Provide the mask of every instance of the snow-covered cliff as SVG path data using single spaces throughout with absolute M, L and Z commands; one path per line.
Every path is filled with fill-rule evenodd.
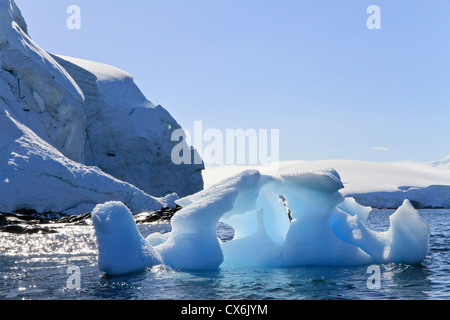
M 26 22 L 13 0 L 0 0 L 0 211 L 9 212 L 24 208 L 39 211 L 52 211 L 83 214 L 98 203 L 110 200 L 123 201 L 132 211 L 151 210 L 173 203 L 173 192 L 183 197 L 203 189 L 202 165 L 174 165 L 170 157 L 172 148 L 179 142 L 171 142 L 172 131 L 181 127 L 163 107 L 154 105 L 146 99 L 129 74 L 114 67 L 94 62 L 50 54 L 36 44 L 28 35 Z
M 86 119 L 85 164 L 96 166 L 117 178 L 130 183 L 150 194 L 156 196 L 163 196 L 175 191 L 180 197 L 194 193 L 202 189 L 203 183 L 201 172 L 203 165 L 175 165 L 171 159 L 171 151 L 178 142 L 171 141 L 172 131 L 181 128 L 173 117 L 160 105 L 156 106 L 148 101 L 133 81 L 131 75 L 117 68 L 105 64 L 69 57 L 53 56 L 58 63 L 70 74 L 82 90 L 85 97 L 85 102 L 82 106 Z

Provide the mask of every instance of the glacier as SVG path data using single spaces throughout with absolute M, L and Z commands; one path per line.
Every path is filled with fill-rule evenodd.
M 83 90 L 86 100 L 82 106 L 86 117 L 85 164 L 95 166 L 119 179 L 130 183 L 149 194 L 156 196 L 163 196 L 175 192 L 181 197 L 197 192 L 203 188 L 203 181 L 201 172 L 204 168 L 203 163 L 188 165 L 175 165 L 171 159 L 171 153 L 176 144 L 171 138 L 173 131 L 182 128 L 160 104 L 156 106 L 146 99 L 134 82 L 132 76 L 123 70 L 102 63 L 63 56 L 53 56 L 58 63 L 68 71 Z
M 171 151 L 175 144 L 171 139 L 172 132 L 181 127 L 165 108 L 148 101 L 127 72 L 105 64 L 48 53 L 32 40 L 28 33 L 28 27 L 19 9 L 13 0 L 0 0 L 0 212 L 12 213 L 21 209 L 33 210 L 40 213 L 55 212 L 66 214 L 80 214 L 92 211 L 96 204 L 114 200 L 123 202 L 133 213 L 155 210 L 165 206 L 175 206 L 174 199 L 192 194 L 203 189 L 202 165 L 174 165 L 171 160 Z
M 103 172 L 96 167 L 89 167 L 69 159 L 47 142 L 43 140 L 27 127 L 13 118 L 8 111 L 0 114 L 0 147 L 2 151 L 0 155 L 0 212 L 11 212 L 21 208 L 27 208 L 42 212 L 63 212 L 69 214 L 77 214 L 81 212 L 90 212 L 100 200 L 107 201 L 113 199 L 119 200 L 127 204 L 135 213 L 147 210 L 160 208 L 164 206 L 174 206 L 173 200 L 177 198 L 173 194 L 158 198 L 149 195 L 131 184 L 119 180 Z
M 428 251 L 430 232 L 429 226 L 420 216 L 408 200 L 390 217 L 390 228 L 383 232 L 371 230 L 365 223 L 371 208 L 360 205 L 352 198 L 343 196 L 340 190 L 344 188 L 340 176 L 336 170 L 329 168 L 312 171 L 298 171 L 286 172 L 280 176 L 262 174 L 256 170 L 249 170 L 228 178 L 198 193 L 176 200 L 183 208 L 172 217 L 172 231 L 165 234 L 150 234 L 144 241 L 135 228 L 131 228 L 131 212 L 124 210 L 123 204 L 109 202 L 97 205 L 93 214 L 94 225 L 99 245 L 99 257 L 108 256 L 107 268 L 99 265 L 100 270 L 115 275 L 125 272 L 135 272 L 157 264 L 164 264 L 178 270 L 215 270 L 228 267 L 285 267 L 308 266 L 355 266 L 376 263 L 395 263 L 418 264 L 425 259 Z M 217 237 L 216 230 L 218 222 L 224 222 L 235 229 L 235 237 L 230 241 L 223 242 Z M 127 254 L 128 248 L 146 258 L 139 258 L 140 263 L 128 262 L 119 253 Z M 130 221 L 125 224 L 113 223 L 102 216 L 112 213 Z M 128 243 L 125 247 L 116 243 Z M 114 234 L 108 239 L 105 234 Z M 113 257 L 107 252 L 116 252 Z

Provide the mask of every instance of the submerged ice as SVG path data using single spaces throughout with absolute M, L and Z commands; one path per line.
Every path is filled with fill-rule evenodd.
M 131 213 L 123 204 L 117 202 L 98 205 L 92 215 L 99 245 L 99 262 L 101 270 L 112 274 L 127 273 L 162 263 L 176 269 L 189 270 L 213 270 L 223 266 L 255 267 L 259 266 L 278 267 L 311 266 L 350 266 L 389 262 L 417 264 L 424 260 L 428 251 L 429 227 L 407 199 L 390 218 L 390 229 L 383 232 L 372 231 L 365 223 L 371 208 L 361 206 L 352 198 L 344 198 L 340 192 L 343 187 L 339 174 L 332 168 L 311 172 L 291 172 L 277 176 L 262 175 L 259 171 L 250 170 L 225 180 L 207 189 L 176 201 L 183 207 L 172 219 L 172 231 L 167 234 L 151 234 L 145 240 L 134 225 Z M 218 222 L 223 222 L 235 228 L 235 237 L 232 241 L 221 242 L 215 234 Z

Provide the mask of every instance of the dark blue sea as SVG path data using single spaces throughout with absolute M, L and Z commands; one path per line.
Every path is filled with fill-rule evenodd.
M 111 299 L 130 300 L 326 300 L 334 299 L 369 300 L 413 299 L 418 300 L 427 300 L 450 299 L 450 210 L 431 209 L 433 210 L 419 210 L 420 216 L 430 224 L 431 231 L 430 248 L 427 259 L 420 265 L 393 264 L 395 263 L 358 267 L 330 267 L 262 268 L 251 269 L 227 268 L 209 272 L 179 272 L 163 266 L 158 266 L 141 273 L 118 277 L 109 277 L 102 274 L 97 267 L 97 246 L 93 227 L 89 225 L 58 225 L 58 233 L 20 235 L 0 232 L 0 300 L 107 300 Z M 372 210 L 367 224 L 376 231 L 386 230 L 389 226 L 389 216 L 395 210 Z M 170 230 L 170 225 L 166 223 L 140 224 L 141 234 L 146 235 L 152 232 Z M 376 267 L 379 272 L 379 280 L 376 287 L 370 277 L 374 274 L 370 268 Z M 226 237 L 230 230 L 225 227 L 218 227 L 218 235 Z

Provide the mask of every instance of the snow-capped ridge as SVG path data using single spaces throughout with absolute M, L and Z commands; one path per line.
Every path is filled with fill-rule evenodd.
M 450 154 L 442 159 L 436 161 L 430 162 L 430 166 L 441 169 L 445 170 L 449 170 L 450 172 Z
M 86 70 L 96 75 L 98 81 L 114 81 L 128 78 L 129 79 L 133 79 L 132 75 L 125 71 L 114 66 L 109 65 L 104 63 L 78 58 L 62 55 L 55 55 L 62 59 L 66 60 L 84 68 Z
M 20 10 L 14 1 L 6 0 L 1 0 L 0 3 L 0 23 L 6 23 L 10 24 L 13 22 L 17 24 L 23 31 L 26 34 L 28 34 L 28 28 Z

